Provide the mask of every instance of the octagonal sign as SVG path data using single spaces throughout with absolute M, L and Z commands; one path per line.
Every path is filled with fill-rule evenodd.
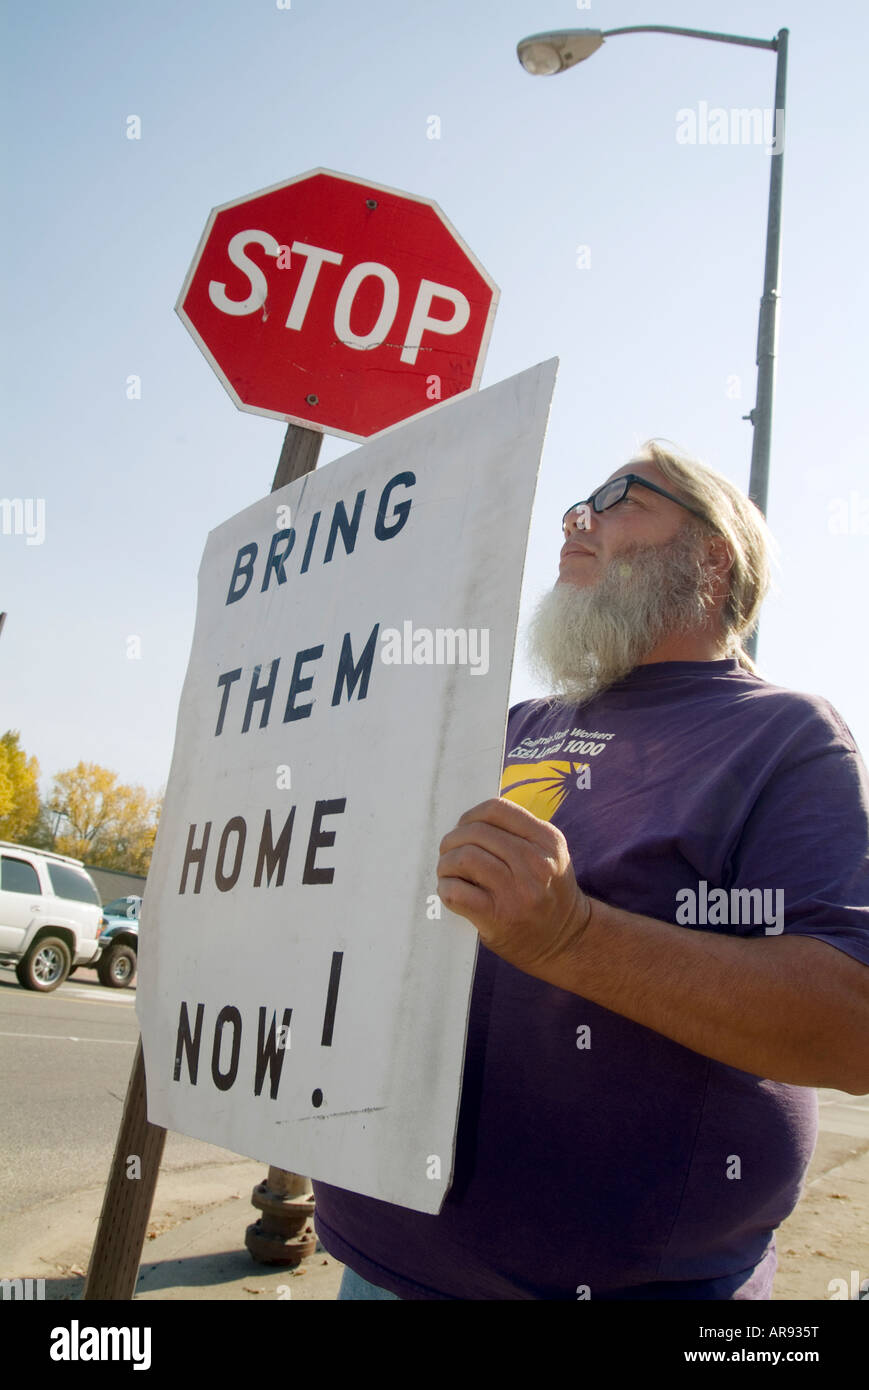
M 433 201 L 321 168 L 213 209 L 175 308 L 239 408 L 356 440 L 367 438 L 478 386 L 498 296 L 494 282 Z

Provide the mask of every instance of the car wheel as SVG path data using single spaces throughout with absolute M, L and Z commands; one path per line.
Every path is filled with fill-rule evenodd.
M 103 953 L 96 967 L 100 981 L 105 986 L 116 988 L 128 987 L 136 972 L 136 954 L 130 946 L 118 945 L 110 947 Z
M 16 976 L 23 987 L 41 992 L 50 992 L 57 988 L 66 978 L 69 972 L 72 959 L 70 949 L 62 938 L 43 937 L 32 947 L 16 968 Z

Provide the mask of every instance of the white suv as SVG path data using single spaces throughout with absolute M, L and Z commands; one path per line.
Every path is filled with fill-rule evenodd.
M 100 895 L 80 859 L 0 841 L 0 962 L 15 965 L 19 982 L 26 988 L 46 992 L 56 989 L 76 966 L 94 962 L 100 951 L 99 938 L 103 918 Z

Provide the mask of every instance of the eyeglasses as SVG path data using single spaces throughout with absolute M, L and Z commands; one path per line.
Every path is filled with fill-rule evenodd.
M 569 535 L 566 524 L 568 517 L 579 509 L 591 505 L 595 513 L 602 513 L 624 500 L 632 486 L 640 485 L 673 501 L 699 518 L 708 522 L 708 518 L 700 512 L 672 494 L 636 474 L 629 473 L 602 485 L 586 500 L 573 505 L 566 511 L 562 520 L 562 530 Z

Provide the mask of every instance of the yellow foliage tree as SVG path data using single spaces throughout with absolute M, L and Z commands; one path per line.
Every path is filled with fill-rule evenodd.
M 39 764 L 35 757 L 28 758 L 21 746 L 19 732 L 8 731 L 0 737 L 0 839 L 20 843 L 26 842 L 27 833 L 38 817 L 39 811 L 39 795 L 38 788 Z
M 57 773 L 47 805 L 50 811 L 59 818 L 54 848 L 58 851 L 79 858 L 92 865 L 142 874 L 147 873 L 153 848 L 160 807 L 160 799 L 149 796 L 144 787 L 120 784 L 116 773 L 97 764 L 80 762 L 76 767 Z

